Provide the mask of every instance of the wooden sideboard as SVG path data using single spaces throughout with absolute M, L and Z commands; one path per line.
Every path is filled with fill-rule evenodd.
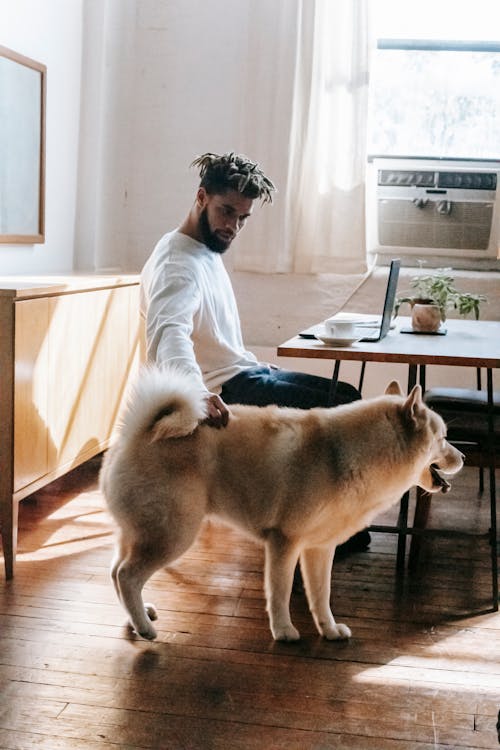
M 0 523 L 6 578 L 13 577 L 16 556 L 18 505 L 22 499 L 108 447 L 129 383 L 136 371 L 140 356 L 139 276 L 135 275 L 111 276 L 75 275 L 40 277 L 0 277 Z

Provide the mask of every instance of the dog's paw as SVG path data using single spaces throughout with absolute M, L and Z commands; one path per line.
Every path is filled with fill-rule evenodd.
M 154 605 L 150 603 L 145 603 L 144 607 L 148 620 L 148 624 L 143 627 L 136 629 L 136 631 L 140 637 L 149 640 L 153 640 L 157 638 L 157 633 L 154 627 L 150 625 L 150 621 L 154 621 L 158 619 L 158 614 L 156 609 Z
M 273 628 L 273 636 L 275 640 L 285 642 L 292 642 L 300 640 L 300 633 L 294 626 L 290 624 L 290 625 L 277 628 Z
M 144 605 L 146 613 L 151 621 L 154 621 L 158 619 L 158 614 L 156 609 L 154 605 L 150 603 L 145 603 Z
M 137 634 L 142 638 L 146 639 L 147 640 L 155 640 L 157 636 L 157 633 L 155 629 L 151 626 L 151 627 L 139 629 L 136 629 Z
M 346 640 L 350 638 L 352 634 L 350 629 L 347 625 L 343 624 L 336 624 L 323 629 L 323 635 L 326 639 L 331 640 Z

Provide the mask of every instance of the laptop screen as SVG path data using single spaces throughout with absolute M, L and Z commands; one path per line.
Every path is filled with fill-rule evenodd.
M 400 259 L 392 259 L 390 266 L 385 292 L 384 302 L 381 316 L 380 314 L 373 316 L 365 314 L 348 312 L 340 312 L 333 316 L 332 320 L 338 317 L 340 319 L 349 319 L 355 322 L 359 329 L 365 329 L 361 341 L 378 341 L 386 336 L 390 328 L 395 301 L 400 269 Z M 315 338 L 324 334 L 324 324 L 317 324 L 299 333 L 299 336 L 306 338 Z
M 400 269 L 400 259 L 393 259 L 391 262 L 383 309 L 381 325 L 380 338 L 384 337 L 387 333 L 389 329 L 395 301 Z

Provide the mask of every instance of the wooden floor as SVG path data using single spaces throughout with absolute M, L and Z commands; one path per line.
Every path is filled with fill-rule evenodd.
M 292 612 L 304 638 L 297 644 L 275 644 L 270 637 L 262 594 L 262 550 L 225 526 L 206 525 L 197 543 L 175 566 L 156 575 L 147 586 L 147 598 L 159 606 L 158 642 L 139 641 L 128 629 L 108 577 L 113 531 L 96 483 L 99 461 L 93 460 L 21 505 L 20 549 L 15 581 L 0 581 L 0 747 L 4 750 L 101 750 L 143 748 L 170 750 L 324 750 L 332 748 L 383 750 L 499 748 L 495 726 L 500 702 L 500 615 L 491 611 L 489 553 L 485 542 L 426 539 L 419 574 L 400 578 L 395 573 L 396 538 L 374 533 L 370 550 L 335 563 L 333 612 L 353 629 L 353 639 L 346 643 L 328 643 L 316 635 L 302 594 L 293 595 Z M 486 501 L 476 500 L 477 473 L 467 468 L 450 495 L 434 500 L 433 522 L 487 526 Z

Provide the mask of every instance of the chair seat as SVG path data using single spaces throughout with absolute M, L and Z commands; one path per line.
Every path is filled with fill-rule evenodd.
M 425 392 L 424 399 L 426 404 L 441 415 L 447 424 L 450 438 L 464 439 L 478 437 L 486 437 L 488 430 L 488 404 L 486 391 L 460 388 L 435 387 Z M 496 439 L 500 433 L 500 392 L 496 391 L 494 395 L 493 413 L 495 418 L 493 424 Z
M 490 519 L 489 536 L 492 579 L 492 592 L 493 610 L 497 611 L 499 606 L 498 585 L 497 529 L 495 468 L 499 466 L 500 448 L 500 392 L 495 392 L 493 399 L 493 415 L 490 415 L 487 394 L 484 390 L 476 389 L 436 387 L 428 390 L 424 395 L 424 400 L 427 405 L 442 416 L 447 425 L 448 439 L 463 452 L 468 463 L 480 467 L 479 492 L 483 491 L 484 470 L 489 468 Z M 414 527 L 418 529 L 426 529 L 432 495 L 417 487 L 417 500 L 415 510 Z M 414 535 L 411 542 L 409 564 L 413 569 L 417 566 L 420 544 L 419 535 Z M 493 421 L 493 437 L 489 432 Z M 480 379 L 478 371 L 478 383 Z
M 457 409 L 461 409 L 464 411 L 487 410 L 488 406 L 487 395 L 486 391 L 482 390 L 473 389 L 442 387 L 434 387 L 425 392 L 425 399 L 426 403 L 432 402 L 433 404 L 446 407 L 452 406 Z M 500 390 L 493 393 L 494 409 L 494 414 L 500 414 Z

